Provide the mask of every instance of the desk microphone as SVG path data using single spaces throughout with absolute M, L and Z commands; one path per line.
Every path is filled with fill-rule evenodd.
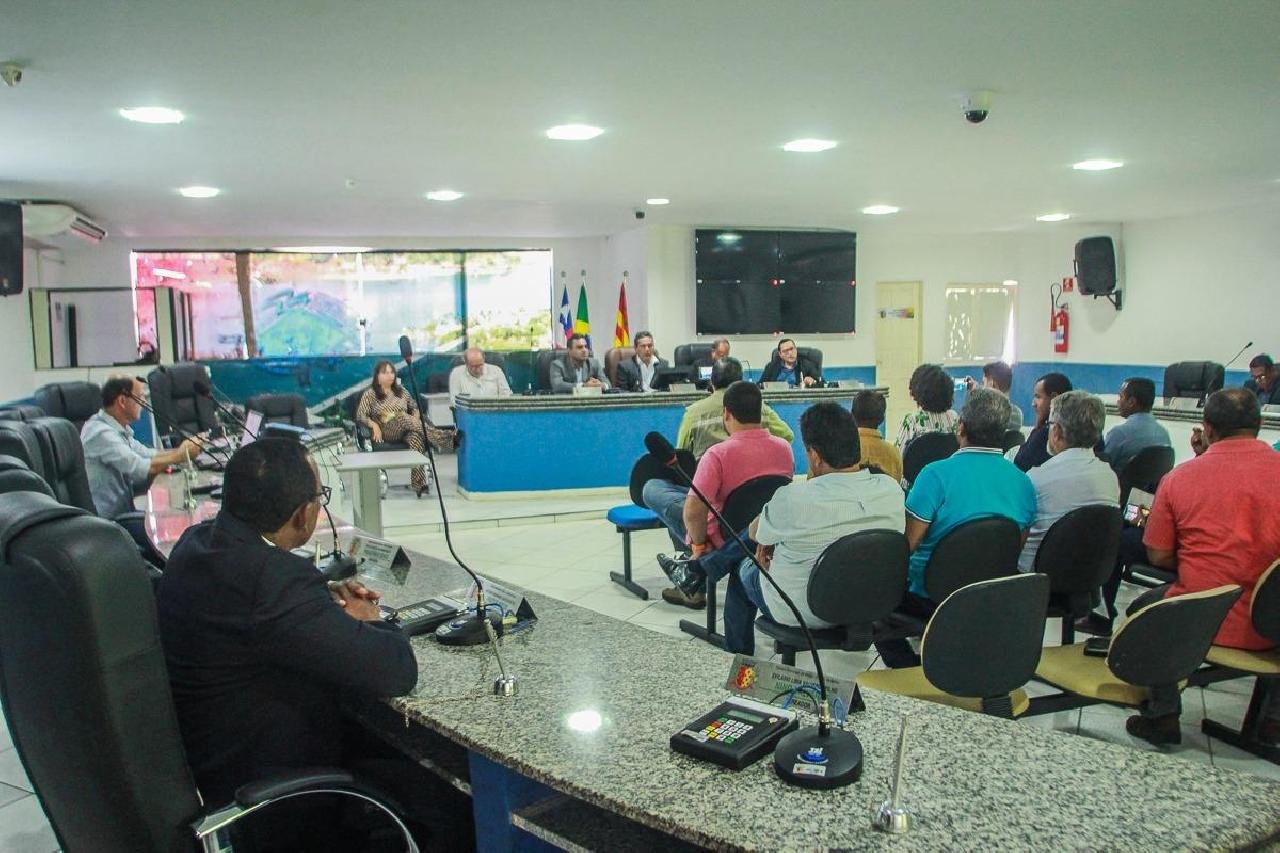
M 804 634 L 816 669 L 821 697 L 818 726 L 799 729 L 781 738 L 774 752 L 775 771 L 784 782 L 804 787 L 829 789 L 851 784 L 861 776 L 864 749 L 852 732 L 833 727 L 824 674 L 817 650 L 806 622 L 794 603 L 759 562 L 737 533 L 677 463 L 675 448 L 662 434 L 654 431 L 646 435 L 644 441 L 649 454 L 677 473 L 704 503 L 719 522 L 722 532 L 728 532 L 756 566 L 762 579 L 766 579 L 792 612 Z
M 222 448 L 217 448 L 211 444 L 206 446 L 199 437 L 188 432 L 178 425 L 176 421 L 171 421 L 169 425 L 173 431 L 178 433 L 184 439 L 190 439 L 195 441 L 200 445 L 202 450 L 224 468 L 229 459 Z M 154 417 L 158 417 L 156 412 L 143 398 L 130 394 L 126 395 Z M 215 454 L 215 450 L 224 455 Z
M 349 554 L 344 552 L 340 549 L 338 535 L 334 521 L 327 505 L 320 505 L 331 527 L 333 547 L 331 553 L 326 556 L 329 561 L 320 568 L 321 574 L 329 581 L 340 581 L 355 575 L 357 568 L 357 561 Z
M 1247 350 L 1253 346 L 1254 341 L 1249 341 L 1224 365 L 1224 369 L 1228 368 Z
M 234 424 L 239 426 L 244 432 L 256 440 L 259 436 L 247 428 L 247 424 L 243 418 L 217 400 L 213 394 L 211 384 L 201 379 L 196 379 L 192 386 L 196 394 L 209 400 L 215 408 L 225 416 Z
M 441 625 L 436 632 L 437 641 L 444 645 L 477 645 L 488 641 L 488 621 L 498 634 L 502 632 L 501 615 L 490 617 L 487 612 L 483 583 L 477 574 L 465 564 L 457 554 L 451 539 L 449 524 L 428 429 L 412 366 L 413 353 L 411 343 L 406 334 L 399 337 L 399 351 L 405 362 L 414 404 L 417 409 L 423 432 L 423 438 L 442 518 L 442 525 L 447 547 L 458 566 L 469 574 L 476 586 L 477 592 L 475 616 L 463 618 Z

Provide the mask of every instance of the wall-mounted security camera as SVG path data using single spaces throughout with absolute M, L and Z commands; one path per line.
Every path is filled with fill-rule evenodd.
M 981 124 L 986 120 L 992 108 L 993 94 L 990 90 L 979 90 L 970 93 L 965 97 L 962 108 L 964 117 L 967 122 L 973 124 Z
M 19 63 L 10 61 L 0 65 L 0 77 L 7 86 L 11 87 L 15 87 L 20 84 L 23 78 L 24 67 Z

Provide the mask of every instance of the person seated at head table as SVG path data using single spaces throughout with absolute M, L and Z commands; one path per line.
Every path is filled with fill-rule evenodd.
M 708 396 L 686 407 L 678 429 L 676 444 L 677 448 L 688 450 L 699 460 L 711 446 L 727 439 L 728 435 L 723 414 L 725 389 L 743 378 L 742 365 L 736 358 L 725 358 L 715 363 L 712 367 Z M 794 435 L 792 430 L 771 407 L 762 403 L 762 423 L 769 432 L 789 443 L 793 440 Z
M 927 598 L 925 578 L 927 564 L 938 542 L 961 523 L 983 517 L 1002 516 L 1013 520 L 1022 531 L 1023 543 L 1036 515 L 1036 490 L 1028 476 L 1003 457 L 1001 449 L 1011 407 L 1008 399 L 993 389 L 977 388 L 968 395 L 961 412 L 958 434 L 960 449 L 952 456 L 926 465 L 914 482 L 906 501 L 906 535 L 912 552 L 909 565 L 909 588 L 898 610 L 911 617 L 928 618 L 939 603 Z M 919 666 L 919 659 L 905 639 L 877 642 L 876 647 L 888 668 Z
M 852 405 L 852 414 L 859 432 L 861 468 L 875 466 L 898 482 L 902 477 L 902 459 L 899 450 L 883 438 L 879 430 L 886 417 L 887 401 L 880 392 L 864 390 L 855 395 Z
M 1073 390 L 1071 382 L 1063 373 L 1051 372 L 1042 376 L 1036 381 L 1033 393 L 1032 406 L 1036 419 L 1032 430 L 1023 444 L 1018 448 L 1013 458 L 1014 464 L 1023 471 L 1027 471 L 1041 464 L 1049 458 L 1047 440 L 1049 427 L 1048 423 L 1050 404 L 1053 398 L 1060 394 Z
M 954 381 L 940 366 L 932 364 L 922 364 L 915 369 L 909 381 L 908 390 L 909 394 L 918 407 L 917 411 L 904 416 L 894 444 L 901 454 L 910 441 L 920 435 L 930 432 L 955 432 L 960 418 L 952 408 L 955 390 Z
M 768 475 L 793 476 L 794 460 L 790 443 L 771 434 L 762 424 L 762 400 L 759 386 L 739 380 L 724 390 L 722 416 L 728 437 L 708 449 L 700 460 L 692 481 L 718 511 L 722 511 L 725 501 L 734 490 L 749 480 Z M 687 551 L 695 558 L 722 547 L 730 536 L 720 530 L 718 522 L 698 495 L 684 485 L 653 478 L 642 489 L 642 501 L 667 525 L 676 553 Z M 663 590 L 663 600 L 697 609 L 705 606 L 704 594 L 686 595 L 677 588 Z M 658 559 L 660 566 L 667 557 L 660 554 Z
M 642 331 L 633 336 L 635 353 L 631 358 L 617 362 L 618 387 L 624 390 L 634 392 L 649 392 L 653 390 L 652 381 L 657 370 L 669 366 L 667 362 L 656 354 L 652 332 Z
M 606 389 L 611 386 L 599 362 L 590 354 L 585 334 L 575 333 L 568 338 L 566 355 L 552 361 L 550 365 L 550 385 L 553 393 L 572 393 L 575 386 Z
M 1026 573 L 1033 569 L 1037 551 L 1049 528 L 1070 511 L 1085 506 L 1100 504 L 1118 507 L 1121 489 L 1116 475 L 1109 465 L 1094 452 L 1105 421 L 1105 407 L 1099 398 L 1086 392 L 1073 390 L 1054 397 L 1050 405 L 1048 444 L 1050 459 L 1028 472 L 1036 493 L 1036 516 L 1019 559 L 1019 569 Z
M 1249 361 L 1250 379 L 1245 382 L 1244 387 L 1254 393 L 1258 400 L 1260 405 L 1280 405 L 1280 369 L 1269 354 L 1260 354 Z
M 1103 451 L 1114 470 L 1118 473 L 1142 450 L 1151 446 L 1168 447 L 1172 444 L 1167 430 L 1151 413 L 1155 399 L 1155 385 L 1152 380 L 1141 377 L 1130 377 L 1122 383 L 1117 400 L 1117 411 L 1125 420 L 1107 432 Z
M 715 362 L 729 357 L 730 353 L 730 343 L 727 338 L 720 337 L 716 339 L 711 350 L 694 361 L 695 366 L 701 368 L 709 368 L 713 366 Z
M 483 350 L 473 347 L 465 350 L 463 354 L 463 363 L 452 368 L 449 375 L 449 391 L 450 403 L 454 404 L 458 395 L 467 395 L 485 397 L 500 397 L 511 396 L 512 392 L 504 371 L 498 366 L 486 363 Z
M 368 426 L 374 443 L 403 441 L 413 450 L 425 453 L 425 440 L 430 440 L 433 448 L 440 450 L 452 446 L 452 435 L 429 424 L 425 435 L 415 402 L 398 380 L 395 367 L 390 361 L 382 360 L 375 364 L 370 387 L 363 392 L 356 407 L 355 422 Z M 411 485 L 419 497 L 428 491 L 427 476 L 423 466 L 412 469 Z
M 822 380 L 817 366 L 812 360 L 800 355 L 795 340 L 788 338 L 781 338 L 778 343 L 775 353 L 761 375 L 761 382 L 783 381 L 792 386 L 810 387 Z
M 904 495 L 895 477 L 863 468 L 860 452 L 860 433 L 852 414 L 834 402 L 820 402 L 807 409 L 799 419 L 809 469 L 808 478 L 780 488 L 750 526 L 748 543 L 756 542 L 755 558 L 793 601 L 811 628 L 834 627 L 814 615 L 808 606 L 806 592 L 810 573 L 822 552 L 838 538 L 864 530 L 883 529 L 904 531 Z M 798 625 L 793 614 L 770 584 L 759 576 L 759 569 L 735 542 L 694 560 L 659 559 L 660 564 L 686 600 L 702 595 L 706 578 L 730 577 L 723 608 L 726 651 L 754 655 L 754 622 L 758 610 L 780 624 Z
M 1012 367 L 1002 360 L 997 360 L 984 365 L 982 369 L 983 377 L 981 387 L 991 388 L 1000 392 L 1009 398 L 1013 377 Z M 1021 409 L 1011 401 L 1011 416 L 1007 429 L 1020 430 L 1023 423 L 1023 414 Z M 973 378 L 965 376 L 966 390 L 971 390 L 978 385 Z

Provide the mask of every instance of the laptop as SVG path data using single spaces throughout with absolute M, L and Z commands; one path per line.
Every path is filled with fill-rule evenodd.
M 240 442 L 241 448 L 251 443 L 259 436 L 263 420 L 263 414 L 255 410 L 247 410 L 244 418 L 245 429 Z

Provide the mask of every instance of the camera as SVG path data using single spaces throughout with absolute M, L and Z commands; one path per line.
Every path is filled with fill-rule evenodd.
M 981 90 L 970 93 L 964 100 L 962 108 L 965 120 L 971 124 L 981 124 L 986 120 L 991 110 L 993 94 L 990 90 Z
M 647 213 L 643 210 L 635 210 L 634 213 L 635 219 L 639 220 L 643 220 Z
M 23 66 L 15 62 L 6 62 L 0 68 L 0 78 L 10 87 L 15 87 L 23 80 Z

